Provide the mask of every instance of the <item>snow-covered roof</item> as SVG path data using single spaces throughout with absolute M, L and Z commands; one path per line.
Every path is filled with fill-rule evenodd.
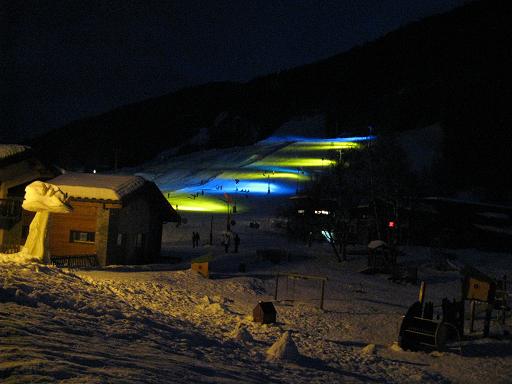
M 144 185 L 145 181 L 142 177 L 136 176 L 105 175 L 100 174 L 76 173 L 66 173 L 47 182 L 57 186 L 71 198 L 90 199 L 118 201 L 124 199 L 122 198 Z
M 2 160 L 20 153 L 27 151 L 30 147 L 22 145 L 12 144 L 0 144 L 0 160 Z

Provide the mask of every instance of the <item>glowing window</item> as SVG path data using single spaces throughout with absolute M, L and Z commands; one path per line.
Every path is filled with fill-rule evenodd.
M 77 243 L 94 243 L 95 241 L 95 232 L 89 232 L 72 230 L 71 232 L 70 230 L 70 242 Z

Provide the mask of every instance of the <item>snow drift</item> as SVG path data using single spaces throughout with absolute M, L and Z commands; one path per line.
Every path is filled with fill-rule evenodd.
M 296 361 L 300 356 L 297 347 L 290 334 L 287 330 L 267 351 L 267 360 L 281 360 Z
M 68 213 L 73 209 L 66 203 L 67 197 L 57 186 L 39 181 L 34 181 L 25 188 L 25 197 L 22 206 L 25 210 L 37 212 L 29 227 L 29 233 L 26 242 L 20 252 L 12 254 L 0 254 L 0 262 L 17 262 L 21 263 L 28 262 L 43 262 L 45 254 L 49 213 Z

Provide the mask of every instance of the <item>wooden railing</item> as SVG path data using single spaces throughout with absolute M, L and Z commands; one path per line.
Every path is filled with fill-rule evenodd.
M 6 199 L 0 199 L 0 218 L 18 219 L 21 218 L 22 208 L 22 199 L 17 199 L 10 198 Z
M 97 256 L 93 254 L 94 255 L 83 255 L 61 256 L 50 256 L 50 263 L 60 268 L 74 268 L 93 267 L 99 265 L 97 258 Z
M 9 254 L 11 254 L 16 253 L 20 251 L 22 246 L 17 244 L 0 244 L 0 253 Z

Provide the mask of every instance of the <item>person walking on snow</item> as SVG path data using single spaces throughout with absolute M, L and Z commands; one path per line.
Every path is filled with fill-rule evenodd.
M 229 248 L 230 244 L 230 235 L 231 234 L 227 233 L 224 235 L 223 244 L 225 248 L 225 253 L 228 253 Z
M 240 238 L 237 233 L 236 235 L 235 233 L 234 242 L 234 248 L 235 246 L 234 252 L 237 253 L 238 253 L 238 249 L 240 244 Z

